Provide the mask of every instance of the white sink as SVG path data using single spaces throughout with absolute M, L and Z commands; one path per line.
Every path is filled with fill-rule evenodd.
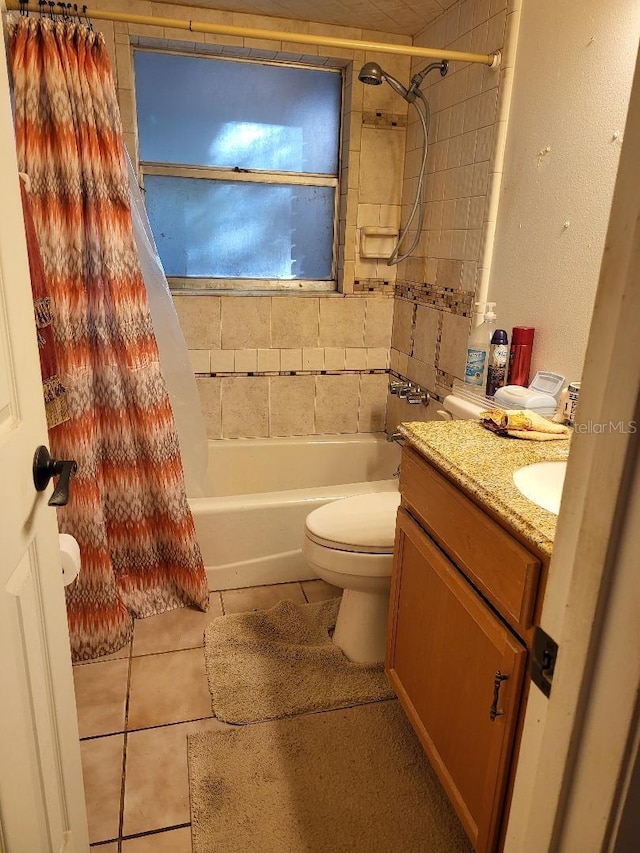
M 557 515 L 559 511 L 567 463 L 563 461 L 530 464 L 518 469 L 513 474 L 513 481 L 520 492 L 527 498 L 543 508 Z

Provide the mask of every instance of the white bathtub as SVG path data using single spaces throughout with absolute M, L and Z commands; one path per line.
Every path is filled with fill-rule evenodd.
M 209 496 L 190 499 L 197 534 L 207 571 L 210 589 L 224 589 L 301 580 L 315 577 L 301 554 L 305 518 L 310 511 L 332 500 L 367 492 L 397 490 L 399 480 L 394 476 L 399 465 L 400 451 L 397 444 L 388 442 L 384 434 L 338 435 L 296 438 L 214 440 L 209 443 Z

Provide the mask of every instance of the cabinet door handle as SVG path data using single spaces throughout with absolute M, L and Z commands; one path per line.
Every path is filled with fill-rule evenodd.
M 497 707 L 499 699 L 499 695 L 502 681 L 507 680 L 510 676 L 502 674 L 499 669 L 495 674 L 494 683 L 494 689 L 493 702 L 490 709 L 489 715 L 491 721 L 495 721 L 496 717 L 503 715 L 505 711 L 499 710 Z

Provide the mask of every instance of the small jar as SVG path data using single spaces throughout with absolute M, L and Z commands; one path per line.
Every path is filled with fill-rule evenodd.
M 568 390 L 567 398 L 564 405 L 564 419 L 566 424 L 573 426 L 575 422 L 575 416 L 579 395 L 581 382 L 573 382 L 568 385 L 567 392 Z

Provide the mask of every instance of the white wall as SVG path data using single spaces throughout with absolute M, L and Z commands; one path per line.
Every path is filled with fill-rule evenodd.
M 497 302 L 498 324 L 510 332 L 512 325 L 536 326 L 532 373 L 539 369 L 556 370 L 571 380 L 580 379 L 598 278 L 640 34 L 640 2 L 632 0 L 514 0 L 523 5 L 496 236 L 488 298 Z

